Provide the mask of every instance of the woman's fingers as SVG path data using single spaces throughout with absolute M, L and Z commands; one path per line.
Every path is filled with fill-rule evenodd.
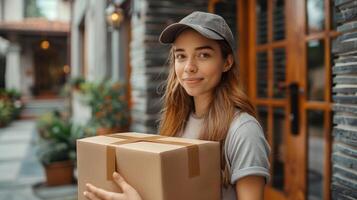
M 119 185 L 125 194 L 125 192 L 126 190 L 131 187 L 119 173 L 115 172 L 113 173 L 113 177 L 114 181 L 118 184 L 118 187 Z
M 101 200 L 97 198 L 93 193 L 86 191 L 82 194 L 88 199 L 91 200 Z
M 86 184 L 87 190 L 88 190 L 90 194 L 91 193 L 98 199 L 108 200 L 112 200 L 113 198 L 114 193 L 106 191 L 100 188 L 98 188 L 90 184 Z
M 142 200 L 142 199 L 136 190 L 126 182 L 124 178 L 119 174 L 115 172 L 114 171 L 113 176 L 114 182 L 122 189 L 123 193 L 116 193 L 104 190 L 95 186 L 90 184 L 86 184 L 87 191 L 83 193 L 88 199 L 93 200 Z
M 120 195 L 120 197 L 124 200 L 142 200 L 141 196 L 140 195 L 132 186 L 128 184 L 125 180 L 119 173 L 115 172 L 113 174 L 114 181 L 118 184 L 118 186 L 122 188 L 123 193 L 116 193 L 116 195 Z M 119 198 L 117 199 L 119 200 Z

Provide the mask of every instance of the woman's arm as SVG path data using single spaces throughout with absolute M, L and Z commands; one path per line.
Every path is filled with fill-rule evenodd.
M 239 179 L 236 183 L 236 189 L 237 199 L 240 200 L 263 200 L 264 196 L 264 190 L 265 180 L 263 176 L 246 176 L 246 177 Z

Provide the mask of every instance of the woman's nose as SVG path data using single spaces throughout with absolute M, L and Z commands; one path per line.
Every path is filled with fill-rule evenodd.
M 191 59 L 188 59 L 186 64 L 185 66 L 185 70 L 183 70 L 187 73 L 193 73 L 197 72 L 197 67 L 195 63 L 194 59 L 190 58 Z

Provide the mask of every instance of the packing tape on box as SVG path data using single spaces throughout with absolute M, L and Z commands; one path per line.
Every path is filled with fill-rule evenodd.
M 168 137 L 159 135 L 147 137 L 136 137 L 117 134 L 113 134 L 111 135 L 106 135 L 106 137 L 112 137 L 114 138 L 125 139 L 125 140 L 112 143 L 108 145 L 106 150 L 107 152 L 106 158 L 107 160 L 107 180 L 113 180 L 112 176 L 115 170 L 117 172 L 116 161 L 116 147 L 119 145 L 138 142 L 150 142 L 164 144 L 184 146 L 187 150 L 188 164 L 188 168 L 189 172 L 188 177 L 191 178 L 200 175 L 199 156 L 199 148 L 197 144 L 193 144 L 189 143 L 173 141 L 165 141 L 160 139 Z

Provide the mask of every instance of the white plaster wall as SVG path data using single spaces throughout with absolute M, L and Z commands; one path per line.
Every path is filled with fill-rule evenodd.
M 0 38 L 0 54 L 2 55 L 6 55 L 6 54 L 8 50 L 8 46 L 9 48 L 10 43 L 9 41 L 1 37 Z
M 72 78 L 77 77 L 81 75 L 81 52 L 82 52 L 81 48 L 82 38 L 81 39 L 80 34 L 79 27 L 81 22 L 84 21 L 85 16 L 85 12 L 87 7 L 88 0 L 78 0 L 74 2 L 72 15 L 71 28 L 71 76 Z
M 83 95 L 78 92 L 74 91 L 72 94 L 72 110 L 73 116 L 72 114 L 72 119 L 75 124 L 82 125 L 86 125 L 87 123 L 91 118 L 91 113 L 92 111 L 90 107 L 82 102 L 83 97 L 84 99 Z
M 106 43 L 107 33 L 106 35 L 107 29 L 105 18 L 106 1 L 90 0 L 79 0 L 75 1 L 73 15 L 71 35 L 72 46 L 71 47 L 71 55 L 72 70 L 71 77 L 76 77 L 81 75 L 81 68 L 83 64 L 81 56 L 84 52 L 86 60 L 85 62 L 87 65 L 87 75 L 86 79 L 90 81 L 99 81 L 105 79 L 107 74 L 107 47 Z M 84 21 L 85 28 L 86 40 L 84 41 L 84 38 L 81 38 L 79 27 Z M 85 50 L 81 49 L 82 45 L 82 42 L 85 42 Z
M 4 21 L 21 21 L 24 17 L 24 0 L 3 0 L 4 2 Z
M 99 81 L 104 79 L 107 73 L 107 44 L 106 40 L 107 36 L 107 30 L 105 18 L 105 11 L 106 1 L 98 0 L 75 0 L 73 7 L 71 30 L 71 77 L 77 77 L 81 74 L 82 62 L 82 54 L 85 53 L 87 68 L 87 74 L 86 79 L 89 81 Z M 81 95 L 75 94 L 72 100 L 73 122 L 80 124 L 85 124 L 90 119 L 91 115 L 90 109 L 80 101 Z M 80 31 L 80 24 L 84 24 L 86 39 L 82 38 Z M 82 46 L 86 46 L 86 50 L 82 49 Z M 85 45 L 82 45 L 84 41 Z
M 105 15 L 106 1 L 91 0 L 86 14 L 86 23 L 87 45 L 88 71 L 88 80 L 93 81 L 100 81 L 106 78 L 107 72 L 107 61 L 106 63 L 107 58 L 106 53 L 107 53 L 106 38 L 107 36 L 106 31 L 107 27 L 105 19 Z
M 33 52 L 31 48 L 32 47 L 27 45 L 25 46 L 24 47 L 21 56 L 21 61 L 22 65 L 21 68 L 22 84 L 22 94 L 26 95 L 27 96 L 31 96 L 31 88 L 34 84 L 35 73 L 34 69 L 33 56 Z
M 70 20 L 70 16 L 71 18 L 70 14 L 71 10 L 70 5 L 70 1 L 68 1 L 58 0 L 57 13 L 57 20 L 67 22 L 71 21 Z
M 6 88 L 9 89 L 15 89 L 19 91 L 21 91 L 22 80 L 21 79 L 21 64 L 20 53 L 21 49 L 19 45 L 14 43 L 12 43 L 9 47 L 8 52 L 6 56 L 6 67 L 5 78 Z

